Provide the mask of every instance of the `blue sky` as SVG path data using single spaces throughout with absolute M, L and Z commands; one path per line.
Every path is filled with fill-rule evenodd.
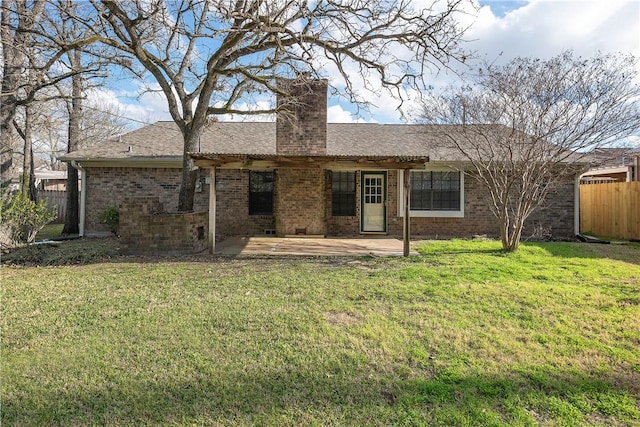
M 507 13 L 511 11 L 519 8 L 527 4 L 527 0 L 483 0 L 478 2 L 480 6 L 488 6 L 496 17 L 504 17 Z
M 471 25 L 465 36 L 467 49 L 475 52 L 478 56 L 505 61 L 516 56 L 528 56 L 546 58 L 559 54 L 562 50 L 573 49 L 578 55 L 589 56 L 599 51 L 632 53 L 640 58 L 640 0 L 473 0 L 478 11 L 470 6 L 463 25 Z M 99 105 L 112 105 L 130 119 L 133 127 L 159 120 L 170 120 L 163 97 L 158 94 L 139 94 L 133 79 L 123 77 L 109 86 L 94 92 L 91 96 Z M 397 109 L 398 102 L 389 95 L 382 93 L 371 93 L 369 100 L 371 104 L 370 110 L 356 114 L 355 107 L 336 97 L 329 100 L 329 122 L 369 121 L 383 123 L 399 123 L 404 119 Z M 430 77 L 434 86 L 442 86 L 454 79 L 453 73 L 444 70 Z M 411 113 L 412 103 L 407 102 L 405 112 Z M 241 117 L 226 118 L 236 120 L 246 119 Z

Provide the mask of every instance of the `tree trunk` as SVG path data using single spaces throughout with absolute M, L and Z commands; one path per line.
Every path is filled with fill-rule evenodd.
M 183 157 L 182 180 L 179 194 L 178 211 L 183 212 L 188 212 L 193 211 L 195 187 L 198 172 L 193 160 L 188 157 L 187 153 L 198 151 L 198 144 L 202 128 L 190 128 L 183 131 L 184 144 Z
M 68 135 L 68 145 L 67 152 L 69 153 L 78 149 L 81 129 L 80 123 L 82 114 L 82 94 L 83 78 L 81 74 L 74 74 L 72 77 L 72 93 L 71 106 L 69 110 Z M 62 233 L 63 235 L 78 234 L 79 230 L 78 175 L 78 171 L 69 164 L 67 170 L 66 201 L 66 211 L 65 222 Z M 74 68 L 80 68 L 80 51 L 75 51 L 69 54 Z
M 0 39 L 2 46 L 2 78 L 0 82 L 0 187 L 5 187 L 17 173 L 13 160 L 14 145 L 15 141 L 14 122 L 18 106 L 18 90 L 25 71 L 26 48 L 29 44 L 29 31 L 40 17 L 45 5 L 44 0 L 37 0 L 30 4 L 22 1 L 1 1 L 2 9 L 0 13 Z M 18 16 L 17 29 L 12 19 Z
M 33 147 L 31 143 L 30 161 L 29 176 L 29 183 L 28 188 L 29 194 L 29 199 L 37 203 L 38 201 L 38 196 L 35 184 L 35 168 L 33 152 Z
M 510 253 L 514 252 L 518 249 L 520 244 L 522 231 L 524 224 L 524 218 L 512 218 L 510 226 L 505 227 L 505 221 L 502 221 L 501 228 L 502 251 L 506 253 Z M 506 224 L 510 224 L 507 221 Z
M 21 58 L 17 58 L 19 50 L 16 49 L 12 30 L 11 15 L 9 9 L 9 4 L 6 5 L 8 9 L 4 9 L 5 4 L 3 1 L 3 9 L 0 13 L 1 17 L 0 34 L 2 41 L 3 58 L 2 69 L 2 78 L 0 82 L 0 173 L 1 173 L 0 184 L 1 188 L 7 186 L 11 180 L 14 171 L 13 158 L 13 148 L 14 138 L 13 122 L 16 114 L 17 102 L 16 92 L 20 75 L 20 69 L 19 65 Z
M 79 194 L 78 179 L 78 171 L 70 165 L 67 168 L 66 203 L 65 223 L 61 234 L 66 235 L 79 234 L 79 205 L 78 198 Z
M 0 104 L 0 183 L 0 187 L 4 187 L 9 184 L 13 176 L 14 171 L 13 154 L 14 153 L 13 146 L 15 133 L 13 131 L 13 119 L 15 116 L 15 110 L 10 105 L 11 101 L 4 96 L 1 97 Z
M 33 151 L 32 124 L 33 118 L 33 112 L 28 104 L 25 108 L 24 137 L 24 147 L 23 170 L 21 178 L 20 191 L 31 200 L 35 202 L 37 201 L 35 186 Z

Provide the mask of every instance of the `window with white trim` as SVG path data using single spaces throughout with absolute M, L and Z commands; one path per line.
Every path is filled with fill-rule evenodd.
M 462 172 L 449 169 L 439 170 L 419 170 L 410 171 L 410 216 L 415 217 L 464 217 L 464 176 Z M 399 171 L 399 216 L 404 216 L 404 188 L 402 184 L 404 172 Z

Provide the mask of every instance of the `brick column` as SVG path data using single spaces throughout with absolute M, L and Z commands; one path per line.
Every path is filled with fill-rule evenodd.
M 296 230 L 305 230 L 306 235 L 325 235 L 325 186 L 324 171 L 320 169 L 289 169 L 285 168 L 277 170 L 276 179 L 275 204 L 274 208 L 276 220 L 276 233 L 280 236 L 296 234 Z

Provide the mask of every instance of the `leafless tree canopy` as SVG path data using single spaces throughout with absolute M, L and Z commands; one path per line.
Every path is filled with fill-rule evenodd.
M 161 90 L 167 99 L 170 114 L 182 131 L 185 153 L 196 150 L 196 142 L 210 115 L 234 113 L 239 114 L 261 114 L 275 112 L 275 106 L 256 103 L 257 94 L 278 92 L 276 78 L 293 77 L 305 71 L 317 76 L 326 76 L 329 67 L 341 74 L 349 98 L 355 102 L 363 102 L 356 89 L 358 80 L 372 90 L 383 87 L 393 91 L 400 101 L 406 87 L 421 89 L 429 67 L 446 67 L 449 61 L 464 56 L 458 44 L 462 33 L 454 18 L 464 0 L 434 1 L 431 7 L 417 9 L 410 0 L 354 0 L 313 2 L 301 0 L 233 0 L 131 1 L 125 2 L 90 0 L 88 5 L 94 13 L 79 13 L 75 18 L 100 38 L 101 43 L 119 51 L 119 64 L 143 78 L 153 77 L 148 90 Z M 179 209 L 192 209 L 195 178 L 192 164 L 185 154 Z
M 623 55 L 599 54 L 590 58 L 576 57 L 570 50 L 548 60 L 517 58 L 504 65 L 485 65 L 461 88 L 450 88 L 442 94 L 434 94 L 426 100 L 420 115 L 425 123 L 445 123 L 462 125 L 447 134 L 448 143 L 456 147 L 468 164 L 472 165 L 473 174 L 490 192 L 493 210 L 500 223 L 504 251 L 516 250 L 520 240 L 524 221 L 543 204 L 550 191 L 558 185 L 573 179 L 588 160 L 588 152 L 640 133 L 640 88 L 636 57 Z
M 22 151 L 25 156 L 25 175 L 29 162 L 27 158 L 31 150 L 31 122 L 27 119 L 31 115 L 26 112 L 35 108 L 35 103 L 47 101 L 60 96 L 47 90 L 70 77 L 76 72 L 65 66 L 64 61 L 65 54 L 75 49 L 80 49 L 96 41 L 93 34 L 86 37 L 68 31 L 69 16 L 64 11 L 71 3 L 70 1 L 22 0 L 2 0 L 0 8 L 1 20 L 2 51 L 0 105 L 0 146 L 2 169 L 2 186 L 12 178 L 11 173 L 13 166 L 13 152 L 19 150 L 18 146 L 23 145 Z M 18 143 L 17 135 L 22 136 L 23 144 Z M 21 116 L 18 109 L 23 109 Z M 19 117 L 24 119 L 21 123 Z

